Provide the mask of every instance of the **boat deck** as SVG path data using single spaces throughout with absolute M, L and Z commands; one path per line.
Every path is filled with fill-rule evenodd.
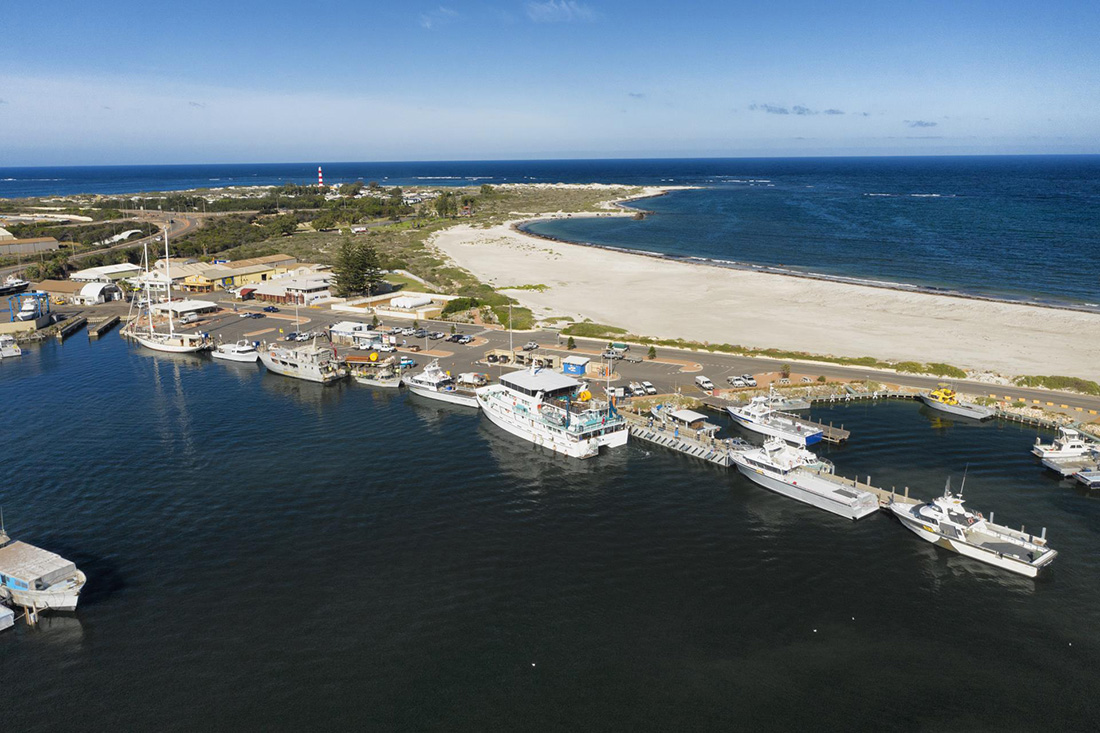
M 1062 475 L 1064 477 L 1068 477 L 1082 471 L 1094 471 L 1100 469 L 1100 463 L 1096 458 L 1089 456 L 1078 456 L 1080 457 L 1058 458 L 1046 458 L 1041 461 L 1043 466 Z
M 860 482 L 858 478 L 850 479 L 839 476 L 824 470 L 808 467 L 804 467 L 799 470 L 811 473 L 815 476 L 838 485 L 841 491 L 848 490 L 844 495 L 855 496 L 855 492 L 865 492 L 873 494 L 878 499 L 880 507 L 884 507 L 891 503 L 908 504 L 916 504 L 920 502 L 908 496 L 908 487 L 900 494 L 893 490 L 888 490 L 871 485 L 869 476 L 867 482 Z
M 847 441 L 850 437 L 851 433 L 842 426 L 836 427 L 830 423 L 828 425 L 810 420 L 787 412 L 776 411 L 772 414 L 780 416 L 802 426 L 809 431 L 821 431 L 822 439 L 827 442 L 837 444 Z M 735 402 L 718 397 L 711 396 L 702 401 L 703 405 L 713 410 L 725 413 L 726 408 L 743 406 L 743 403 Z

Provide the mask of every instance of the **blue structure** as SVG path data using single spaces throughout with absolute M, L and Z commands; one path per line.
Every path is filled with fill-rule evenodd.
M 29 321 L 37 319 L 50 314 L 50 301 L 47 293 L 40 291 L 36 292 L 25 292 L 8 297 L 8 304 L 9 320 L 14 322 L 18 320 Z M 19 314 L 23 312 L 24 304 L 27 300 L 34 302 L 34 317 L 18 318 Z

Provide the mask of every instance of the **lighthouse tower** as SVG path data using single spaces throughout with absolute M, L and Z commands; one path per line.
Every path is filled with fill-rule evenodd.
M 322 169 L 320 165 L 318 168 L 318 184 L 319 188 L 324 188 Z

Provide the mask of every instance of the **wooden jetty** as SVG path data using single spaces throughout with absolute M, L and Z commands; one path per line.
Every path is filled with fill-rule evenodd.
M 730 450 L 731 440 L 718 439 L 704 433 L 684 428 L 678 428 L 660 421 L 652 421 L 645 417 L 626 412 L 621 412 L 627 422 L 630 436 L 654 444 L 725 467 L 731 466 Z
M 120 323 L 120 317 L 116 315 L 94 325 L 89 324 L 88 331 L 89 339 L 98 338 L 102 336 Z

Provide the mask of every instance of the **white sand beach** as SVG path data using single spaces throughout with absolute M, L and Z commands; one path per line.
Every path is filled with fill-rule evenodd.
M 1100 315 L 1064 310 L 936 295 L 691 264 L 541 239 L 513 230 L 511 223 L 484 229 L 461 224 L 436 234 L 431 243 L 458 265 L 493 286 L 547 285 L 546 291 L 516 290 L 507 292 L 542 317 L 559 315 L 626 328 L 632 334 L 805 351 L 810 353 L 949 363 L 963 368 L 994 371 L 1006 375 L 1068 375 L 1100 380 Z

